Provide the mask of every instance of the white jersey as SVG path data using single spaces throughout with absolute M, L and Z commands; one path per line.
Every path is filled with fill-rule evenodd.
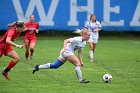
M 86 45 L 86 41 L 82 41 L 82 37 L 81 36 L 79 37 L 70 38 L 70 43 L 67 44 L 66 49 L 67 50 L 71 50 L 69 51 L 73 52 L 77 49 L 81 49 L 82 48 Z
M 91 36 L 89 37 L 94 38 L 99 38 L 99 32 L 94 32 L 95 29 L 98 29 L 102 27 L 102 26 L 99 21 L 94 22 L 94 24 L 91 20 L 90 22 L 87 22 L 85 26 L 91 33 Z
M 70 38 L 70 43 L 67 44 L 65 52 L 61 53 L 60 52 L 60 57 L 63 58 L 68 57 L 66 56 L 74 55 L 74 51 L 77 49 L 83 49 L 81 48 L 85 47 L 86 43 L 86 41 L 82 41 L 82 37 L 81 36 L 79 37 Z

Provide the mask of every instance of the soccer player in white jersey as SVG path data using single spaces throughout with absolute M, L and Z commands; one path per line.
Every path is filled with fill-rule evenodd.
M 60 55 L 56 61 L 57 62 L 51 63 L 49 63 L 41 65 L 36 65 L 33 71 L 33 75 L 36 71 L 39 71 L 41 69 L 56 69 L 58 68 L 66 62 L 66 60 L 67 60 L 76 66 L 75 67 L 76 74 L 78 78 L 78 82 L 81 83 L 88 83 L 89 81 L 82 78 L 81 66 L 84 66 L 82 59 L 82 48 L 86 45 L 86 41 L 88 40 L 90 36 L 90 32 L 86 29 L 81 29 L 79 33 L 81 33 L 80 35 L 82 36 L 76 36 L 78 37 L 71 38 L 64 40 L 64 44 L 63 48 L 60 53 Z M 78 48 L 78 58 L 74 55 L 74 51 L 77 50 Z
M 90 59 L 90 60 L 92 63 L 94 59 L 94 55 L 96 44 L 98 43 L 99 33 L 100 29 L 101 31 L 102 26 L 99 21 L 96 20 L 96 15 L 94 14 L 92 14 L 90 18 L 89 22 L 86 23 L 85 28 L 89 29 L 87 30 L 91 32 L 90 38 L 89 38 L 88 42 L 90 49 L 89 55 Z

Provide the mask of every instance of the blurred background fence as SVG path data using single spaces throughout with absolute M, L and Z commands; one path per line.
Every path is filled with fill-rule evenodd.
M 83 28 L 86 22 L 89 21 L 89 18 L 91 14 L 96 14 L 97 18 L 97 20 L 101 22 L 104 31 L 140 31 L 140 0 L 0 0 L 0 10 L 1 8 L 0 15 L 0 30 L 7 30 L 7 24 L 8 24 L 14 21 L 21 20 L 26 22 L 31 14 L 35 15 L 35 19 L 40 25 L 40 29 L 41 31 L 52 30 L 62 31 L 63 30 L 68 31 L 72 31 L 79 28 Z

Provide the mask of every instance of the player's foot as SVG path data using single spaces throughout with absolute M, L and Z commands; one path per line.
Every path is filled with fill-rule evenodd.
M 36 65 L 34 68 L 34 69 L 32 73 L 33 74 L 37 71 L 39 71 L 39 65 Z
M 28 58 L 26 58 L 26 62 L 28 62 Z
M 8 73 L 6 73 L 3 71 L 2 70 L 2 75 L 6 78 L 4 79 L 10 80 L 8 76 Z
M 83 80 L 78 83 L 89 83 L 90 81 L 83 79 Z

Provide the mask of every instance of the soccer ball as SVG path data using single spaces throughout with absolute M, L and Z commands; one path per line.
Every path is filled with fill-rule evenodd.
M 103 77 L 103 81 L 106 83 L 111 83 L 112 81 L 112 75 L 110 74 L 104 74 Z

